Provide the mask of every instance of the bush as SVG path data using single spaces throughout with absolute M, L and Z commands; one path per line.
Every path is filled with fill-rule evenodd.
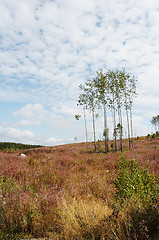
M 159 137 L 159 131 L 156 132 L 156 137 Z
M 154 175 L 150 174 L 147 169 L 142 168 L 138 163 L 136 159 L 128 160 L 121 156 L 119 163 L 119 171 L 117 177 L 113 182 L 115 186 L 115 191 L 114 198 L 115 196 L 115 201 L 113 206 L 114 210 L 110 220 L 110 233 L 113 239 L 133 240 L 134 239 L 142 240 L 149 239 L 157 239 L 154 237 L 158 236 L 159 232 L 158 219 L 159 219 L 158 198 L 158 185 L 157 180 Z
M 134 198 L 139 200 L 142 202 L 156 203 L 158 196 L 158 185 L 155 176 L 149 173 L 147 169 L 144 169 L 140 166 L 138 164 L 136 159 L 128 160 L 127 160 L 123 157 L 122 156 L 119 162 L 119 172 L 117 178 L 112 182 L 114 183 L 116 192 L 115 193 L 115 199 L 120 202 L 127 199 Z
M 150 138 L 151 136 L 149 133 L 146 137 L 146 138 Z
M 119 240 L 147 240 L 145 239 L 153 240 L 157 240 L 159 235 L 159 227 L 158 223 L 159 217 L 159 211 L 157 206 L 149 204 L 144 204 L 131 199 L 132 200 L 127 200 L 120 210 L 117 208 L 115 209 L 110 217 L 110 221 L 107 224 L 108 231 L 107 232 L 108 239 Z

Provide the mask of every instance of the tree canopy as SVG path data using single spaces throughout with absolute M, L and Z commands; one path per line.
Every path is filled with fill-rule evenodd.
M 121 135 L 120 136 L 120 148 L 122 152 L 122 142 L 123 130 L 122 111 L 124 110 L 126 111 L 127 121 L 128 130 L 129 148 L 133 148 L 133 135 L 132 112 L 132 107 L 133 101 L 136 96 L 136 84 L 137 80 L 123 69 L 119 70 L 108 70 L 105 72 L 101 69 L 96 72 L 96 76 L 93 78 L 89 78 L 84 84 L 79 86 L 81 93 L 78 98 L 78 105 L 82 105 L 85 106 L 85 109 L 92 113 L 93 127 L 94 136 L 95 150 L 96 152 L 96 138 L 95 119 L 96 113 L 99 109 L 103 109 L 104 113 L 104 131 L 103 129 L 105 140 L 105 152 L 109 151 L 108 145 L 109 133 L 107 111 L 108 110 L 112 111 L 113 121 L 113 132 L 115 144 L 115 151 L 117 151 L 117 134 Z M 76 117 L 77 120 L 77 114 Z

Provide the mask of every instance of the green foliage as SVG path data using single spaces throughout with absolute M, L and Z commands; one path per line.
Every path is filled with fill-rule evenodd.
M 159 131 L 156 131 L 156 135 L 155 133 L 156 137 L 157 139 L 159 136 Z
M 151 120 L 150 121 L 153 126 L 154 124 L 155 130 L 156 132 L 158 126 L 158 130 L 159 128 L 159 115 L 156 116 L 153 116 Z
M 152 137 L 153 139 L 156 138 L 155 132 L 153 135 L 152 133 Z
M 101 144 L 102 143 L 99 139 L 97 142 L 97 151 L 98 153 L 102 153 L 103 151 Z
M 0 150 L 11 150 L 9 149 L 13 150 L 20 149 L 25 149 L 36 148 L 43 147 L 40 145 L 35 145 L 25 144 L 10 142 L 0 142 Z
M 21 234 L 15 233 L 7 233 L 5 234 L 1 232 L 1 229 L 0 232 L 0 240 L 19 240 L 23 238 L 19 235 Z
M 77 114 L 75 116 L 76 121 L 77 119 L 78 121 L 81 117 L 81 115 Z
M 4 197 L 6 193 L 10 193 L 12 191 L 17 188 L 16 183 L 17 182 L 13 179 L 6 179 L 2 174 L 0 181 L 0 185 L 2 193 L 2 194 Z
M 122 156 L 119 162 L 119 172 L 117 177 L 113 182 L 115 186 L 116 194 L 115 192 L 115 197 L 117 201 L 121 202 L 124 200 L 132 198 L 140 200 L 142 202 L 152 202 L 152 203 L 156 201 L 158 196 L 158 185 L 156 181 L 155 176 L 149 173 L 147 169 L 143 169 L 142 167 L 138 165 L 136 159 L 128 160 L 123 157 Z
M 111 143 L 111 151 L 114 151 L 114 143 Z

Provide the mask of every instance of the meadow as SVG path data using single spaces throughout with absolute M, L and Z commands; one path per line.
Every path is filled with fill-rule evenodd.
M 0 239 L 12 240 L 38 238 L 59 240 L 84 239 L 105 240 L 113 240 L 150 239 L 157 240 L 159 235 L 159 216 L 158 193 L 159 161 L 159 138 L 146 137 L 134 138 L 134 150 L 129 150 L 127 140 L 123 140 L 123 153 L 112 151 L 106 154 L 104 152 L 104 142 L 98 140 L 97 147 L 97 153 L 94 153 L 93 143 L 89 143 L 86 149 L 86 143 L 77 143 L 52 147 L 45 147 L 21 150 L 6 150 L 0 151 Z M 27 158 L 21 158 L 19 153 L 25 153 Z

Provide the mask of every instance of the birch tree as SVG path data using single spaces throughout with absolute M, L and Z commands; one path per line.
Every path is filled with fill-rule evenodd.
M 96 99 L 95 84 L 95 80 L 94 78 L 92 79 L 88 79 L 85 85 L 80 85 L 80 90 L 83 91 L 83 94 L 80 94 L 79 99 L 79 104 L 83 105 L 83 102 L 86 108 L 86 109 L 90 110 L 92 114 L 93 126 L 93 131 L 94 141 L 95 153 L 97 149 L 96 142 L 96 135 L 95 118 L 95 113 L 97 104 Z
M 123 135 L 123 128 L 122 111 L 122 107 L 123 103 L 124 93 L 126 86 L 126 80 L 124 71 L 123 70 L 121 71 L 117 71 L 117 81 L 118 79 L 117 83 L 116 92 L 117 106 L 119 122 L 117 126 L 117 129 L 119 133 L 120 139 L 120 149 L 122 153 L 123 151 L 123 143 L 122 139 Z
M 108 152 L 109 152 L 109 130 L 107 124 L 107 113 L 108 95 L 108 82 L 107 75 L 104 73 L 103 72 L 102 68 L 101 70 L 97 72 L 96 82 L 95 83 L 97 99 L 98 99 L 98 104 L 103 106 L 104 116 L 104 128 L 105 146 L 105 153 Z
M 78 99 L 78 103 L 77 105 L 83 106 L 83 111 L 84 119 L 85 131 L 86 143 L 86 147 L 88 150 L 88 133 L 87 126 L 86 113 L 87 99 L 87 98 L 86 94 L 80 94 Z M 79 120 L 81 116 L 79 115 L 75 115 L 76 120 Z
M 159 115 L 157 115 L 157 121 L 158 131 L 159 133 Z
M 130 112 L 130 122 L 131 132 L 131 136 L 132 150 L 133 148 L 133 123 L 132 106 L 134 98 L 137 96 L 136 89 L 136 85 L 137 81 L 134 77 L 133 75 L 133 77 L 129 79 L 129 96 Z
M 109 107 L 111 108 L 113 117 L 114 133 L 113 132 L 115 144 L 115 151 L 117 151 L 117 131 L 116 127 L 117 129 L 116 122 L 116 100 L 117 84 L 117 76 L 116 72 L 112 70 L 108 70 L 107 72 L 108 86 L 109 91 L 110 95 L 109 102 Z
M 86 114 L 85 110 L 85 106 L 83 104 L 83 109 L 84 121 L 85 131 L 86 143 L 86 147 L 88 150 L 88 136 L 87 125 Z M 82 115 L 76 114 L 75 117 L 76 120 L 80 120 L 81 116 Z M 79 105 L 78 103 L 77 105 Z
M 157 130 L 157 124 L 158 120 L 157 122 L 157 116 L 153 116 L 151 120 L 151 124 L 155 127 L 155 133 Z

